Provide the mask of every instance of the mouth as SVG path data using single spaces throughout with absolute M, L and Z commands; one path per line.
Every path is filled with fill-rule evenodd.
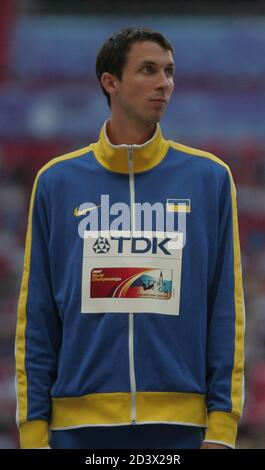
M 166 99 L 162 98 L 152 98 L 154 99 L 149 100 L 153 102 L 164 103 L 166 104 L 167 103 Z
M 150 100 L 151 102 L 156 104 L 165 105 L 167 104 L 167 100 L 166 100 L 162 98 L 155 98 Z

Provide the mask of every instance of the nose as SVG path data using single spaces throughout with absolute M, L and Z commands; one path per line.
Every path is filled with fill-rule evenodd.
M 173 87 L 173 80 L 172 76 L 167 76 L 167 75 L 164 70 L 162 70 L 159 75 L 156 86 L 157 90 L 164 90 L 164 91 L 170 88 L 171 87 Z

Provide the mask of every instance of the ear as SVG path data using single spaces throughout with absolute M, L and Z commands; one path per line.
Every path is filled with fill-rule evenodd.
M 118 78 L 108 72 L 104 72 L 101 77 L 101 83 L 103 87 L 111 96 L 115 95 L 118 89 Z

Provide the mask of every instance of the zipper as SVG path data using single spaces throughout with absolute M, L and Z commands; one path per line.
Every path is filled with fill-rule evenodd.
M 130 219 L 131 225 L 131 232 L 135 232 L 135 211 L 134 207 L 135 203 L 135 187 L 134 178 L 133 157 L 133 145 L 129 145 L 128 148 L 128 159 L 129 177 L 130 197 L 130 209 L 131 221 Z
M 130 376 L 131 398 L 131 423 L 136 425 L 136 380 L 135 375 L 134 352 L 134 314 L 129 312 L 129 368 Z M 134 181 L 133 160 L 133 146 L 129 144 L 128 149 L 128 157 L 129 179 L 130 196 L 131 232 L 132 235 L 135 230 L 135 212 L 134 208 L 135 198 L 135 185 Z
M 136 424 L 136 383 L 135 376 L 134 355 L 134 315 L 133 313 L 129 313 L 129 367 L 130 375 L 131 397 L 131 422 L 132 424 Z

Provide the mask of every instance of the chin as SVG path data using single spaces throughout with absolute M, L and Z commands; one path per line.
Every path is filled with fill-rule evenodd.
M 158 113 L 154 113 L 152 116 L 151 118 L 150 116 L 150 121 L 153 121 L 151 122 L 156 123 L 160 121 L 164 113 L 162 112 L 156 112 Z
M 161 118 L 157 116 L 155 117 L 149 117 L 144 119 L 145 124 L 151 127 L 152 126 L 156 126 L 156 125 L 160 120 Z
M 151 113 L 147 116 L 145 116 L 145 120 L 148 122 L 152 123 L 156 123 L 160 121 L 164 113 L 164 111 L 158 111 L 156 112 Z

